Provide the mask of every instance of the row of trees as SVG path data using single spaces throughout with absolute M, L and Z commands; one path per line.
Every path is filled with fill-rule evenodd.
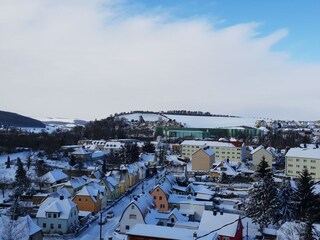
M 297 221 L 303 222 L 303 230 L 300 234 L 301 237 L 306 240 L 313 240 L 313 224 L 320 220 L 320 196 L 314 192 L 315 183 L 306 167 L 302 172 L 300 177 L 296 182 L 296 188 L 293 188 L 290 180 L 287 180 L 279 190 L 276 186 L 271 170 L 264 158 L 263 159 L 258 166 L 257 173 L 258 181 L 249 192 L 249 193 L 246 205 L 246 215 L 251 218 L 252 218 L 253 222 L 259 224 L 261 231 L 270 224 L 283 224 L 284 222 Z

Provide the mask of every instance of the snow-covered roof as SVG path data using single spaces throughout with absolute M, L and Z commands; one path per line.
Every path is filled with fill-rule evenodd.
M 228 162 L 224 161 L 221 161 L 223 162 L 219 162 L 221 163 L 219 164 L 214 168 L 209 171 L 212 172 L 213 172 L 221 174 L 224 173 L 229 176 L 234 176 L 238 175 L 238 172 L 235 171 L 234 168 L 232 168 Z
M 212 202 L 206 201 L 197 201 L 193 196 L 189 195 L 188 196 L 184 195 L 171 194 L 169 197 L 169 203 L 175 204 L 173 203 L 180 204 L 189 204 L 205 206 L 212 206 Z
M 71 197 L 71 193 L 65 188 L 61 188 L 63 189 L 60 189 L 57 191 L 49 194 L 50 197 L 54 197 L 57 198 L 61 196 L 63 196 L 65 198 L 69 198 Z
M 262 149 L 264 149 L 264 146 L 261 145 L 259 146 L 250 152 L 251 156 L 252 155 Z
M 320 159 L 320 148 L 311 149 L 303 148 L 290 148 L 290 149 L 285 156 L 288 157 L 294 157 L 305 158 Z
M 94 201 L 92 202 L 97 202 L 97 200 L 102 198 L 101 192 L 104 192 L 104 187 L 94 182 L 93 182 L 89 184 L 91 185 L 85 186 L 82 189 L 76 193 L 76 196 L 90 196 L 90 198 Z
M 143 217 L 145 218 L 150 209 L 152 209 L 154 206 L 153 199 L 150 194 L 142 194 L 137 196 L 136 195 L 135 199 L 130 202 L 126 208 L 126 209 L 130 208 L 131 205 L 136 205 L 139 209 Z M 126 211 L 125 209 L 124 211 Z
M 118 187 L 119 185 L 119 184 L 114 177 L 110 176 L 106 178 L 106 181 L 112 185 L 114 187 Z
M 67 187 L 72 187 L 74 189 L 80 189 L 78 188 L 82 187 L 88 183 L 88 179 L 83 177 L 77 177 L 73 178 L 64 184 Z M 89 181 L 90 183 L 90 180 Z
M 173 216 L 179 221 L 184 222 L 189 220 L 188 217 L 182 215 L 182 213 L 176 208 L 174 208 L 171 212 L 167 213 L 161 213 L 157 211 L 159 210 L 154 209 L 150 210 L 147 215 L 146 218 L 147 219 L 154 219 L 158 220 L 155 222 L 159 222 L 159 220 L 168 220 Z M 147 220 L 146 221 L 147 223 Z
M 67 198 L 62 198 L 64 199 L 49 197 L 47 199 L 42 202 L 38 210 L 36 217 L 39 218 L 46 218 L 46 212 L 59 212 L 60 214 L 60 219 L 68 219 L 71 209 L 75 207 L 76 209 L 76 205 L 74 202 Z
M 22 217 L 20 217 L 11 224 L 11 218 L 7 216 L 1 214 L 0 219 L 0 236 L 3 236 L 5 240 L 6 233 L 8 233 L 8 231 L 12 231 L 8 234 L 12 234 L 16 239 L 23 240 L 29 240 L 31 236 L 40 231 L 41 231 L 41 228 L 31 219 L 29 215 Z
M 107 155 L 108 154 L 104 151 L 98 150 L 100 151 L 96 151 L 92 153 L 92 158 L 101 158 Z
M 127 235 L 142 236 L 148 237 L 150 238 L 165 239 L 186 240 L 193 240 L 195 239 L 193 235 L 195 232 L 195 230 L 190 229 L 176 228 L 172 228 L 163 226 L 153 225 L 140 224 L 136 224 L 134 227 L 127 232 Z M 212 240 L 216 240 L 217 236 L 214 238 L 210 238 Z M 201 238 L 207 240 L 208 238 Z
M 214 216 L 213 211 L 210 211 L 204 210 L 202 216 L 199 227 L 199 231 L 208 232 L 212 231 L 212 230 L 221 228 L 221 229 L 217 231 L 218 235 L 231 237 L 235 237 L 235 236 L 237 229 L 238 223 L 239 215 L 226 213 L 220 214 L 219 212 L 215 215 Z M 233 222 L 235 223 L 226 226 L 222 228 L 221 227 L 227 224 Z
M 78 148 L 70 154 L 74 155 L 89 155 L 92 153 L 88 151 L 84 148 L 82 146 L 81 148 Z
M 125 145 L 126 144 L 118 141 L 108 141 L 107 143 L 106 141 L 104 148 L 107 149 L 120 149 L 124 147 Z
M 171 162 L 172 165 L 186 165 L 186 162 L 184 162 L 178 159 L 177 156 L 178 155 L 167 155 L 166 158 L 167 161 Z
M 44 178 L 45 182 L 52 184 L 62 180 L 64 180 L 68 178 L 68 175 L 67 175 L 60 170 L 54 169 L 56 170 L 53 170 L 43 175 L 42 178 L 43 180 Z

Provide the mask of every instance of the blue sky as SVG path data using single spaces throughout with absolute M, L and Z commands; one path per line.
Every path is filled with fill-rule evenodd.
M 154 0 L 146 1 L 128 0 L 132 7 L 132 11 L 139 12 L 165 11 L 174 19 L 178 20 L 192 18 L 204 18 L 209 21 L 217 28 L 222 28 L 241 23 L 256 22 L 261 24 L 257 30 L 261 36 L 269 34 L 278 29 L 288 29 L 288 36 L 272 47 L 276 51 L 285 51 L 289 53 L 293 61 L 306 62 L 320 62 L 320 11 L 320 1 L 316 0 L 305 1 L 297 0 L 207 0 Z
M 311 0 L 306 2 L 291 0 L 246 1 L 234 0 L 213 1 L 205 0 L 145 0 L 2 0 L 0 6 L 0 109 L 35 117 L 61 117 L 87 119 L 101 119 L 115 113 L 136 110 L 146 110 L 159 111 L 183 109 L 250 117 L 263 117 L 290 120 L 313 120 L 320 119 L 319 113 L 314 106 L 320 106 L 319 90 L 320 86 L 320 31 L 318 31 L 320 1 Z

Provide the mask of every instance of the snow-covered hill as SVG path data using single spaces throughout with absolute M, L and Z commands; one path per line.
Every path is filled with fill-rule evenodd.
M 160 114 L 154 113 L 131 113 L 129 114 L 124 114 L 117 116 L 120 118 L 124 118 L 128 120 L 129 121 L 139 121 L 140 117 L 142 116 L 142 117 L 145 121 L 154 122 L 161 120 L 159 119 L 167 121 L 170 120 L 167 117 Z
M 224 117 L 204 116 L 200 116 L 180 115 L 176 115 L 166 114 L 167 117 L 173 120 L 174 119 L 178 122 L 182 123 L 185 127 L 194 128 L 231 128 L 238 127 L 242 126 L 255 127 L 256 118 L 252 118 L 232 117 Z

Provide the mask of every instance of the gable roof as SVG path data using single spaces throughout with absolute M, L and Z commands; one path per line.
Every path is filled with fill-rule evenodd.
M 217 213 L 215 216 L 212 211 L 210 211 L 204 210 L 200 223 L 199 227 L 199 231 L 205 232 L 209 232 L 215 229 L 221 229 L 216 232 L 221 236 L 235 237 L 237 230 L 238 225 L 238 221 L 236 220 L 240 219 L 240 216 L 236 214 L 222 213 L 224 214 Z M 235 222 L 234 223 L 221 228 L 223 226 L 231 222 Z
M 42 202 L 40 206 L 36 215 L 37 218 L 46 218 L 46 212 L 59 212 L 60 214 L 59 220 L 60 219 L 68 219 L 72 208 L 76 208 L 76 204 L 69 199 L 63 198 L 64 199 L 49 197 L 47 199 Z
M 29 237 L 35 234 L 36 233 L 41 231 L 41 228 L 33 221 L 29 215 L 28 215 L 24 217 L 20 217 L 16 220 L 14 220 L 14 224 L 11 225 L 10 222 L 12 221 L 10 217 L 1 214 L 0 219 L 0 236 L 3 236 L 5 231 L 6 232 L 11 230 L 11 233 L 18 233 L 19 236 L 14 236 L 20 240 L 29 240 Z M 8 229 L 6 228 L 7 224 L 9 224 L 14 227 L 12 229 Z
M 52 184 L 65 179 L 68 179 L 68 175 L 67 175 L 60 170 L 55 169 L 55 170 L 50 171 L 43 175 L 42 177 L 45 181 L 46 182 Z
M 210 170 L 210 172 L 214 172 L 219 173 L 219 174 L 224 173 L 229 176 L 234 176 L 238 175 L 238 172 L 233 168 L 231 166 L 227 161 L 223 161 L 221 162 L 214 168 Z
M 85 148 L 81 147 L 82 148 L 78 148 L 70 154 L 74 155 L 91 155 L 91 152 L 87 151 Z

